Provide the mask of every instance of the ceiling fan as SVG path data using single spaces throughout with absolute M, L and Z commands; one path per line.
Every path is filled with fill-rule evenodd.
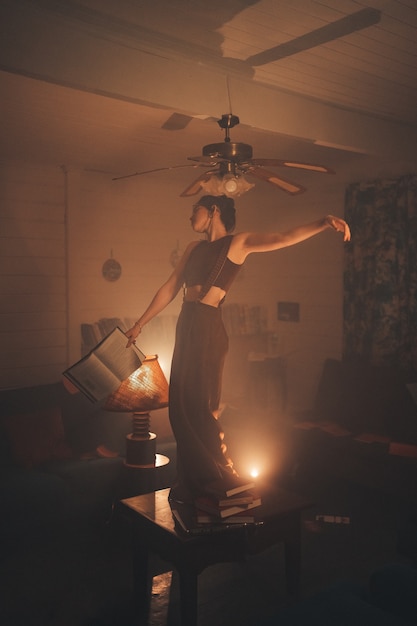
M 239 118 L 231 113 L 222 115 L 221 119 L 217 122 L 225 131 L 224 142 L 205 145 L 202 150 L 202 156 L 188 157 L 189 159 L 207 167 L 215 168 L 203 173 L 180 194 L 182 198 L 195 195 L 202 191 L 214 195 L 224 194 L 233 197 L 249 191 L 254 185 L 246 180 L 246 176 L 251 177 L 265 181 L 292 195 L 296 195 L 305 191 L 304 187 L 274 173 L 267 170 L 264 166 L 296 168 L 306 170 L 330 174 L 334 173 L 331 169 L 324 166 L 294 161 L 273 159 L 254 159 L 251 145 L 243 143 L 238 143 L 230 141 L 230 129 L 239 124 Z
M 204 146 L 201 156 L 187 158 L 195 163 L 192 167 L 208 167 L 212 168 L 202 174 L 181 193 L 181 198 L 195 195 L 202 191 L 215 195 L 224 194 L 231 196 L 237 196 L 251 189 L 255 185 L 246 180 L 245 176 L 265 181 L 294 196 L 305 191 L 304 187 L 267 170 L 264 166 L 292 168 L 330 174 L 334 173 L 331 169 L 324 166 L 286 160 L 270 159 L 253 159 L 252 145 L 230 142 L 230 129 L 239 124 L 239 118 L 231 113 L 222 116 L 218 123 L 225 131 L 224 142 Z M 367 7 L 299 37 L 249 57 L 245 60 L 231 59 L 222 60 L 233 69 L 253 72 L 255 67 L 276 61 L 286 57 L 309 49 L 368 27 L 379 22 L 382 14 L 379 10 Z M 181 130 L 194 118 L 175 113 L 161 126 L 167 130 Z M 138 172 L 125 176 L 118 177 L 113 180 L 159 171 L 184 167 L 188 165 L 179 165 Z
M 225 131 L 224 142 L 209 144 L 203 147 L 201 156 L 192 156 L 187 159 L 193 161 L 193 165 L 180 165 L 169 167 L 163 167 L 113 178 L 115 180 L 161 171 L 186 167 L 203 167 L 207 169 L 181 193 L 179 197 L 187 197 L 195 195 L 201 192 L 212 195 L 226 195 L 232 197 L 241 195 L 253 188 L 255 183 L 248 182 L 247 177 L 264 181 L 292 195 L 303 193 L 306 189 L 301 185 L 293 182 L 266 169 L 265 166 L 292 168 L 330 174 L 335 173 L 330 168 L 320 165 L 288 160 L 252 158 L 253 154 L 252 146 L 245 143 L 232 142 L 230 138 L 230 129 L 239 124 L 241 120 L 235 115 L 231 113 L 222 115 L 221 119 L 217 120 L 218 125 Z

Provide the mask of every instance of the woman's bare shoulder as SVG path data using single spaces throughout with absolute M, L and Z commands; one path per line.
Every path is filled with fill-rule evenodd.
M 191 250 L 202 242 L 204 240 L 193 240 L 187 244 L 186 250 Z

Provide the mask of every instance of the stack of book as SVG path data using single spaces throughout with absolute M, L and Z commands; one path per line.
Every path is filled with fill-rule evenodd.
M 205 495 L 199 497 L 195 500 L 196 520 L 197 524 L 216 524 L 223 523 L 232 524 L 234 523 L 239 524 L 254 523 L 256 520 L 254 508 L 261 506 L 261 496 L 256 492 L 255 483 L 250 481 L 246 481 L 233 476 L 226 482 L 223 480 L 215 481 L 207 486 Z
M 261 497 L 257 491 L 254 482 L 231 476 L 227 483 L 223 480 L 216 481 L 206 486 L 206 493 L 196 498 L 193 503 L 188 504 L 176 502 L 170 503 L 175 524 L 177 528 L 189 535 L 202 535 L 223 532 L 251 525 L 259 526 L 263 524 L 262 518 L 253 510 L 261 506 Z

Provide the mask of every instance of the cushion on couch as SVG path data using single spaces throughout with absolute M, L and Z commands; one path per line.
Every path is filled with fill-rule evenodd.
M 417 408 L 407 387 L 407 383 L 412 381 L 415 374 L 402 372 L 390 367 L 374 366 L 355 360 L 340 361 L 328 358 L 324 363 L 313 412 L 315 420 L 335 422 L 355 434 L 366 432 L 385 436 L 393 440 L 412 444 L 417 443 Z
M 31 412 L 3 417 L 3 427 L 7 437 L 13 459 L 16 465 L 28 469 L 37 467 L 51 460 L 61 460 L 71 458 L 72 452 L 66 440 L 61 414 L 61 407 L 56 406 L 35 410 Z

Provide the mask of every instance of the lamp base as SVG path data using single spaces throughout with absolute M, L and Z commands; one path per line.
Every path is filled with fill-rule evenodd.
M 147 437 L 139 438 L 131 433 L 126 436 L 126 465 L 143 466 L 155 466 L 156 446 L 156 434 L 149 432 Z

